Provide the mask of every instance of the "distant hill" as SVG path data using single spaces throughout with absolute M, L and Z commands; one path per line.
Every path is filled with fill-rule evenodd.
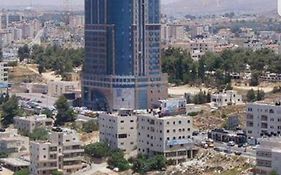
M 167 3 L 164 4 L 162 9 L 163 13 L 165 13 L 169 15 L 186 15 L 184 14 L 198 15 L 215 14 L 229 12 L 252 13 L 262 13 L 270 11 L 277 9 L 277 0 L 174 0 L 169 2 L 168 0 L 163 0 Z

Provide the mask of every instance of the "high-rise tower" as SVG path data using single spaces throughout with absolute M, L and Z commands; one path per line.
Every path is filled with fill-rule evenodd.
M 160 52 L 160 0 L 85 0 L 85 51 L 86 53 L 82 81 L 83 101 L 84 105 L 90 108 L 98 110 L 113 110 L 121 108 L 142 109 L 149 108 L 156 101 L 167 98 L 167 75 L 161 73 Z

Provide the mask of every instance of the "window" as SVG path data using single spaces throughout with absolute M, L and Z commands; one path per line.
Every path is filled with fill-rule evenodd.
M 121 120 L 120 123 L 124 123 L 124 120 Z
M 183 122 L 179 121 L 178 123 L 181 124 Z
M 171 131 L 167 130 L 167 134 L 168 133 Z
M 119 133 L 118 138 L 127 138 L 127 134 L 120 134 Z

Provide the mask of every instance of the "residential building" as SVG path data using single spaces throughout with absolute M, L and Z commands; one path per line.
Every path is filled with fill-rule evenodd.
M 47 85 L 48 87 L 48 95 L 54 97 L 59 97 L 65 94 L 67 94 L 75 92 L 80 91 L 81 87 L 81 85 L 79 81 L 49 81 Z
M 184 98 L 172 98 L 174 99 L 161 100 L 157 101 L 159 102 L 154 105 L 160 109 L 161 116 L 162 115 L 173 115 L 186 114 L 186 99 Z
M 108 114 L 107 113 L 103 113 L 99 114 L 99 123 L 100 141 L 108 144 L 111 148 L 112 149 L 120 149 L 125 151 L 126 152 L 130 152 L 137 148 L 137 117 L 135 113 L 134 115 L 132 110 L 127 110 L 121 109 L 118 113 Z
M 167 44 L 168 43 L 173 43 L 178 41 L 182 41 L 186 39 L 187 37 L 185 33 L 185 26 L 176 24 L 164 24 L 162 25 L 161 26 L 161 41 Z
M 54 123 L 53 119 L 49 118 L 48 119 L 46 115 L 32 115 L 34 116 L 22 117 L 15 117 L 14 120 L 14 124 L 15 128 L 17 128 L 20 132 L 25 133 L 32 133 L 34 129 L 41 128 L 52 128 Z
M 5 83 L 9 82 L 8 81 L 8 64 L 5 62 L 0 62 L 0 82 Z
M 30 161 L 29 163 L 28 161 L 21 158 L 1 158 L 0 161 L 2 166 L 14 172 L 20 171 L 20 170 L 24 169 L 28 169 L 30 165 Z
M 193 158 L 197 152 L 197 150 L 194 146 L 193 140 L 191 139 L 193 130 L 194 132 L 192 117 L 184 115 L 168 116 L 163 116 L 156 114 L 150 113 L 152 114 L 142 114 L 138 115 L 138 119 L 137 123 L 138 127 L 137 132 L 137 143 L 138 154 L 141 154 L 151 156 L 159 154 L 163 155 L 174 164 L 177 164 Z
M 22 136 L 17 133 L 17 129 L 1 129 L 0 132 L 0 150 L 3 152 L 12 153 L 16 153 L 24 151 L 28 152 L 29 150 L 29 138 L 27 137 Z
M 84 150 L 81 146 L 82 144 L 77 133 L 73 130 L 62 128 L 64 129 L 58 128 L 54 128 L 51 132 L 49 136 L 49 141 L 34 141 L 30 142 L 30 150 L 31 154 L 30 159 L 31 163 L 30 167 L 30 171 L 31 175 L 49 175 L 55 170 L 62 171 L 65 175 L 72 174 L 82 168 L 82 163 Z
M 266 72 L 268 73 L 266 73 L 260 77 L 260 80 L 264 81 L 275 82 L 280 82 L 281 80 L 281 74 Z
M 215 107 L 223 107 L 228 105 L 232 105 L 241 104 L 243 103 L 242 99 L 242 95 L 239 95 L 236 91 L 230 90 L 220 93 L 212 94 L 211 97 L 211 104 Z
M 161 73 L 160 51 L 160 37 L 161 33 L 160 16 L 160 0 L 134 1 L 125 0 L 121 2 L 112 0 L 105 1 L 95 0 L 85 0 L 85 50 L 86 54 L 84 67 L 82 75 L 82 95 L 84 105 L 91 109 L 108 111 L 115 110 L 122 108 L 137 109 L 146 109 L 151 107 L 154 102 L 168 97 L 167 88 L 167 75 Z
M 281 174 L 281 168 L 280 164 L 281 160 L 281 139 L 279 138 L 268 138 L 266 139 L 262 139 L 259 146 L 257 147 L 256 154 L 256 162 L 255 173 L 259 175 L 270 175 L 274 170 L 277 174 Z
M 281 106 L 280 101 L 274 104 L 259 102 L 255 102 L 257 103 L 251 103 L 247 104 L 246 111 L 246 132 L 248 139 L 252 139 L 250 138 L 256 139 L 265 136 L 276 136 L 281 134 Z
M 27 93 L 36 93 L 47 94 L 48 90 L 48 88 L 47 84 L 43 83 L 25 83 L 27 84 L 22 84 L 24 85 L 24 89 L 25 89 Z

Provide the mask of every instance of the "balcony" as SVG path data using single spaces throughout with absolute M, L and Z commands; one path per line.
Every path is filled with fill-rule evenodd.
M 74 153 L 83 153 L 84 151 L 84 149 L 70 149 L 68 150 L 63 150 L 63 154 Z
M 70 161 L 83 160 L 84 157 L 82 156 L 76 156 L 72 157 L 64 157 L 63 160 L 66 161 Z
M 63 166 L 64 171 L 66 169 L 82 169 L 82 165 L 83 167 L 82 163 L 80 164 L 66 165 Z

